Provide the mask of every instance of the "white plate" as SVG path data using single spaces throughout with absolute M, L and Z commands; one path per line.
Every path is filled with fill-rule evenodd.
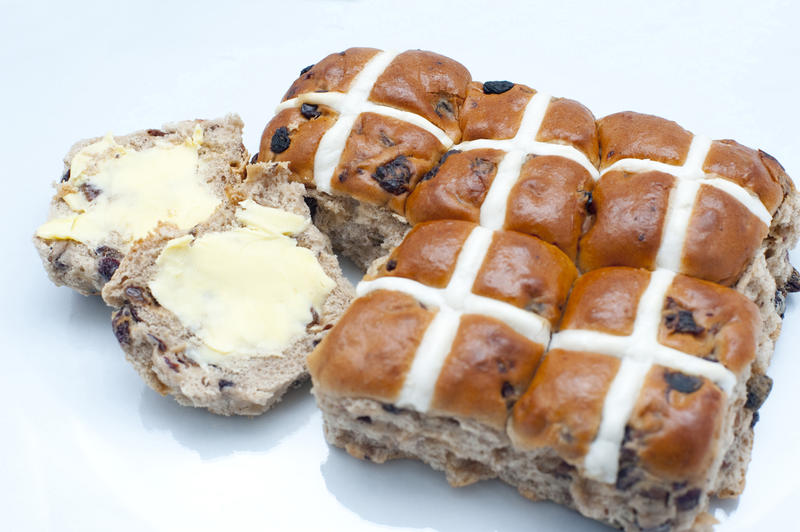
M 108 309 L 97 299 L 84 298 L 48 283 L 29 238 L 45 218 L 51 183 L 61 172 L 60 159 L 74 140 L 111 132 L 123 133 L 173 120 L 239 112 L 246 121 L 245 142 L 252 153 L 271 111 L 300 69 L 330 52 L 354 45 L 433 49 L 462 61 L 477 79 L 510 79 L 581 100 L 599 116 L 627 108 L 669 116 L 691 130 L 762 147 L 779 158 L 790 172 L 800 176 L 798 82 L 797 6 L 781 7 L 778 2 L 702 4 L 589 3 L 575 6 L 465 1 L 456 6 L 418 0 L 400 2 L 286 1 L 269 5 L 197 1 L 181 6 L 148 0 L 124 4 L 4 2 L 0 8 L 0 65 L 4 123 L 0 128 L 4 193 L 1 212 L 4 235 L 2 328 L 3 362 L 0 372 L 0 526 L 5 530 L 170 530 L 321 530 L 432 529 L 444 531 L 551 529 L 586 531 L 604 527 L 551 503 L 531 503 L 498 481 L 451 489 L 442 475 L 413 460 L 377 465 L 358 461 L 323 442 L 320 416 L 306 387 L 291 393 L 279 407 L 260 418 L 223 418 L 180 406 L 148 389 L 125 361 L 110 329 Z M 713 512 L 722 522 L 717 531 L 795 528 L 800 499 L 798 403 L 800 319 L 795 298 L 790 298 L 784 330 L 770 372 L 776 384 L 761 413 L 747 487 L 741 498 L 716 504 Z

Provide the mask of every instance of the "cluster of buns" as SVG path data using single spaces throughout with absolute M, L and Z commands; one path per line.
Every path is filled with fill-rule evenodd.
M 264 131 L 258 160 L 286 162 L 294 179 L 306 185 L 315 220 L 337 248 L 364 266 L 377 257 L 357 289 L 357 299 L 309 358 L 309 366 L 329 441 L 357 456 L 379 461 L 398 456 L 417 457 L 446 472 L 454 485 L 499 476 L 533 499 L 549 498 L 625 530 L 687 529 L 704 527 L 709 496 L 731 496 L 741 492 L 758 409 L 770 386 L 765 373 L 779 329 L 786 291 L 796 289 L 798 280 L 786 258 L 797 237 L 798 198 L 792 182 L 772 156 L 728 140 L 711 141 L 655 116 L 624 112 L 597 119 L 581 104 L 508 82 L 474 82 L 461 64 L 431 52 L 409 51 L 398 54 L 360 48 L 331 55 L 302 71 Z
M 682 530 L 708 527 L 708 498 L 741 493 L 759 409 L 772 384 L 766 372 L 780 328 L 787 292 L 800 290 L 800 277 L 787 260 L 800 232 L 800 200 L 792 182 L 774 157 L 729 140 L 710 140 L 659 117 L 624 111 L 598 120 L 582 104 L 506 81 L 474 82 L 465 66 L 440 55 L 419 50 L 398 53 L 354 47 L 303 69 L 264 131 L 256 158 L 249 166 L 238 117 L 183 122 L 122 137 L 80 142 L 70 152 L 48 221 L 34 240 L 51 279 L 86 294 L 101 294 L 114 309 L 111 327 L 128 358 L 151 387 L 182 402 L 223 414 L 262 413 L 310 371 L 328 440 L 356 456 L 380 462 L 393 457 L 416 457 L 443 471 L 454 486 L 499 477 L 532 499 L 550 499 L 624 530 Z M 170 309 L 153 291 L 162 253 L 173 243 L 246 230 L 242 210 L 256 207 L 315 221 L 290 236 L 313 259 L 333 286 L 320 304 L 302 305 L 301 330 L 280 353 L 261 351 L 205 361 L 191 354 L 202 342 L 200 325 Z M 181 146 L 191 152 L 189 188 L 206 202 L 205 211 L 183 196 L 161 202 L 150 226 L 131 232 L 122 210 L 109 209 L 87 239 L 72 230 L 81 211 L 117 201 L 134 205 L 132 217 L 148 208 L 147 189 L 123 192 L 106 175 L 107 191 L 90 180 L 122 155 Z M 331 247 L 368 271 L 354 293 L 342 274 Z M 176 207 L 200 217 L 169 218 Z

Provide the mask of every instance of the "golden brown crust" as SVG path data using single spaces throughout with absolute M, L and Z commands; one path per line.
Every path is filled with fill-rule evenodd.
M 338 323 L 308 357 L 308 366 L 316 387 L 325 389 L 326 393 L 336 395 L 366 397 L 390 402 L 395 399 L 401 388 L 420 341 L 435 313 L 422 307 L 413 297 L 397 292 L 379 290 L 355 300 Z
M 705 172 L 716 174 L 732 181 L 749 190 L 759 197 L 769 212 L 774 213 L 784 196 L 782 184 L 772 174 L 764 164 L 759 152 L 731 140 L 719 140 L 713 142 L 702 167 Z
M 649 473 L 660 478 L 678 481 L 703 480 L 716 456 L 722 421 L 727 414 L 727 399 L 721 390 L 708 379 L 655 365 L 649 372 L 627 426 L 623 445 L 625 460 L 639 461 Z M 572 351 L 565 360 L 562 349 L 553 349 L 547 355 L 523 398 L 516 404 L 509 432 L 515 444 L 524 448 L 551 446 L 567 461 L 584 456 L 599 426 L 606 391 L 617 370 L 619 358 Z M 660 343 L 686 353 L 720 363 L 736 374 L 743 374 L 754 360 L 761 324 L 758 308 L 744 296 L 728 288 L 679 274 L 668 289 L 662 306 L 648 311 L 661 313 L 658 339 Z M 650 272 L 627 268 L 607 268 L 585 274 L 575 284 L 566 309 L 561 329 L 587 329 L 616 334 L 632 334 L 640 297 L 650 281 Z M 569 394 L 585 391 L 591 395 L 574 397 Z M 570 416 L 581 416 L 572 425 Z M 606 365 L 606 370 L 592 368 Z
M 412 279 L 431 287 L 442 288 L 449 282 L 459 253 L 464 242 L 474 227 L 472 223 L 449 220 L 444 221 L 424 223 L 414 226 L 398 247 L 390 255 L 388 259 L 378 270 L 377 277 L 391 276 Z
M 680 165 L 685 161 L 693 136 L 676 123 L 656 116 L 627 111 L 609 115 L 597 121 L 601 155 L 600 168 L 605 168 L 617 161 L 626 158 L 649 159 L 669 164 Z
M 581 272 L 607 266 L 626 266 L 653 269 L 661 241 L 670 192 L 676 181 L 672 175 L 654 171 L 634 174 L 618 171 L 611 171 L 596 184 L 593 194 L 593 201 L 597 215 L 594 224 L 580 240 L 578 262 Z
M 442 146 L 432 134 L 407 122 L 375 113 L 362 113 L 355 122 L 331 181 L 333 190 L 371 204 L 387 205 L 395 212 L 403 214 L 407 196 L 419 179 L 429 171 L 440 157 Z
M 681 273 L 716 282 L 727 286 L 735 283 L 752 259 L 770 229 L 744 206 L 727 193 L 708 185 L 701 185 L 689 222 L 682 258 Z
M 335 192 L 372 205 L 387 206 L 399 215 L 404 213 L 406 197 L 420 178 L 430 170 L 446 149 L 435 135 L 406 121 L 373 112 L 365 112 L 356 117 L 331 180 L 331 187 Z M 267 126 L 262 136 L 258 161 L 287 161 L 295 179 L 313 187 L 316 153 L 320 140 L 339 117 L 335 111 L 321 104 L 314 104 L 314 93 L 327 92 L 347 93 L 355 78 L 379 51 L 371 48 L 352 48 L 338 54 L 332 54 L 302 73 L 286 94 L 284 101 L 305 94 L 303 107 L 281 111 Z M 373 84 L 369 98 L 372 103 L 417 114 L 441 129 L 454 141 L 460 140 L 459 115 L 471 78 L 469 72 L 459 63 L 434 53 L 416 50 L 404 52 L 396 56 Z
M 661 366 L 654 366 L 649 372 L 634 408 L 628 427 L 626 449 L 636 449 L 641 465 L 648 471 L 661 478 L 679 481 L 703 479 L 715 457 L 722 419 L 725 414 L 726 402 L 725 394 L 714 384 L 703 378 L 686 376 Z M 680 383 L 677 389 L 670 384 Z
M 529 155 L 520 172 L 519 178 L 511 191 L 506 206 L 504 228 L 532 234 L 558 246 L 574 260 L 577 251 L 577 243 L 587 217 L 586 206 L 594 181 L 584 166 L 563 157 Z M 480 210 L 505 152 L 501 150 L 480 149 L 463 152 L 452 150 L 416 188 L 408 198 L 405 215 L 413 223 L 424 220 L 452 218 L 480 222 Z M 484 84 L 472 83 L 461 118 L 464 141 L 510 139 L 516 135 L 527 105 L 536 91 L 518 83 L 498 94 L 484 91 Z M 536 138 L 536 141 L 570 145 L 583 153 L 595 164 L 598 158 L 597 136 L 594 118 L 586 108 L 574 101 L 563 99 L 551 99 Z
M 589 109 L 578 102 L 564 98 L 553 98 L 550 102 L 537 135 L 536 140 L 543 142 L 563 143 L 572 146 L 584 154 L 596 168 L 599 163 L 599 143 L 595 118 Z
M 449 58 L 432 52 L 419 50 L 409 50 L 398 55 L 377 80 L 370 95 L 370 101 L 413 112 L 425 118 L 444 131 L 455 142 L 460 141 L 459 114 L 466 96 L 471 77 L 469 71 L 461 64 Z
M 464 152 L 454 150 L 447 152 L 438 165 L 419 182 L 407 199 L 405 215 L 409 223 L 416 224 L 427 220 L 449 219 L 464 220 L 478 223 L 480 219 L 480 209 L 497 171 L 497 166 L 505 154 L 504 150 L 478 149 Z
M 754 359 L 761 325 L 761 320 L 757 306 L 743 295 L 729 288 L 683 275 L 677 275 L 668 289 L 660 310 L 661 314 L 658 336 L 659 343 L 686 353 L 720 363 L 735 373 L 740 374 Z M 618 335 L 632 334 L 640 298 L 649 283 L 651 274 L 645 270 L 626 268 L 603 268 L 583 275 L 574 283 L 559 330 L 576 329 L 592 330 Z
M 754 360 L 761 324 L 758 307 L 742 294 L 711 282 L 703 281 L 678 274 L 667 292 L 658 333 L 658 341 L 662 344 L 696 356 L 719 362 L 738 375 Z
M 771 155 L 761 150 L 758 150 L 759 159 L 767 170 L 774 181 L 780 185 L 784 196 L 787 196 L 795 190 L 794 184 L 791 178 L 786 173 L 782 165 Z
M 301 94 L 311 92 L 347 92 L 353 80 L 367 62 L 378 53 L 379 49 L 369 48 L 351 48 L 342 52 L 331 54 L 326 57 L 301 74 L 299 78 L 294 82 L 285 95 L 282 101 L 296 97 Z
M 515 136 L 519 127 L 526 106 L 536 91 L 524 85 L 516 84 L 510 89 L 499 94 L 484 94 L 483 83 L 475 82 L 470 84 L 468 93 L 461 116 L 462 141 L 467 141 L 479 139 L 509 139 Z
M 575 260 L 577 254 L 578 242 L 587 219 L 587 203 L 594 186 L 594 180 L 585 168 L 572 160 L 555 156 L 530 156 L 522 167 L 519 179 L 509 194 L 504 228 L 533 235 L 560 248 L 570 259 Z
M 577 271 L 571 261 L 557 248 L 534 237 L 511 231 L 496 232 L 473 286 L 473 293 L 507 302 L 519 307 L 536 313 L 548 319 L 552 325 L 556 323 L 564 307 L 569 290 L 577 276 Z
M 317 109 L 321 116 L 308 118 L 302 115 L 299 108 L 286 109 L 277 114 L 267 125 L 263 131 L 257 156 L 257 162 L 287 162 L 293 180 L 301 182 L 307 185 L 314 185 L 314 156 L 320 141 L 325 132 L 334 124 L 338 116 L 336 112 L 327 106 L 319 105 Z M 279 153 L 272 152 L 272 140 L 277 130 L 282 127 L 287 129 L 289 141 L 288 148 Z
M 407 295 L 386 290 L 378 290 L 358 299 L 308 361 L 316 387 L 328 393 L 395 401 L 433 312 Z M 434 391 L 434 411 L 475 418 L 498 428 L 504 427 L 508 408 L 530 380 L 544 347 L 497 319 L 477 314 L 466 314 L 460 318 L 460 325 Z M 499 231 L 494 234 L 470 291 L 474 294 L 506 302 L 555 322 L 562 309 L 577 271 L 571 261 L 557 248 L 531 236 L 509 231 Z M 449 220 L 422 223 L 414 227 L 405 239 L 367 280 L 383 277 L 405 277 L 438 289 L 448 285 L 465 242 L 477 225 L 468 222 Z
M 620 365 L 619 359 L 599 354 L 554 349 L 549 351 L 535 375 L 527 391 L 514 407 L 508 429 L 509 434 L 516 447 L 523 449 L 531 449 L 541 447 L 551 447 L 567 460 L 577 460 L 585 455 L 599 428 L 605 396 Z
M 649 283 L 653 269 L 661 246 L 670 199 L 679 180 L 668 171 L 610 171 L 596 182 L 583 165 L 555 156 L 528 156 L 508 197 L 502 233 L 497 231 L 471 291 L 537 313 L 562 329 L 585 329 L 619 336 L 632 334 L 641 297 Z M 464 315 L 437 382 L 429 413 L 467 419 L 496 428 L 502 425 L 510 405 L 533 374 L 529 389 L 516 404 L 508 429 L 513 442 L 522 449 L 549 447 L 578 467 L 598 431 L 607 392 L 622 362 L 616 356 L 553 349 L 534 372 L 542 350 L 502 323 L 486 316 Z M 448 286 L 462 247 L 475 223 L 481 222 L 481 209 L 505 151 L 498 150 L 445 151 L 442 145 L 423 146 L 391 196 L 375 188 L 377 168 L 406 155 L 407 146 L 393 151 L 395 139 L 385 136 L 385 117 L 359 118 L 338 172 L 347 172 L 336 190 L 363 201 L 387 205 L 418 226 L 375 272 L 377 277 L 400 276 L 440 289 Z M 731 416 L 741 412 L 743 383 L 736 383 L 731 401 L 709 380 L 655 365 L 648 374 L 625 432 L 617 482 L 632 470 L 657 486 L 660 478 L 674 480 L 672 494 L 689 502 L 666 500 L 681 512 L 708 494 L 706 475 L 714 475 L 723 420 L 728 440 Z M 406 52 L 385 71 L 371 94 L 372 100 L 416 113 L 463 141 L 511 139 L 517 134 L 525 108 L 537 91 L 500 81 L 492 86 L 469 82 L 469 75 L 448 70 L 424 52 Z M 727 288 L 678 274 L 661 304 L 647 310 L 660 319 L 658 341 L 663 345 L 725 366 L 740 377 L 748 372 L 758 345 L 760 317 L 755 306 Z M 585 107 L 568 99 L 551 99 L 535 140 L 572 146 L 602 170 L 626 158 L 650 160 L 678 167 L 685 164 L 694 136 L 676 123 L 653 116 L 629 112 L 613 114 L 597 122 Z M 766 237 L 767 227 L 729 195 L 701 183 L 680 257 L 682 272 L 730 285 L 738 278 Z M 730 141 L 714 141 L 703 166 L 709 177 L 727 179 L 758 196 L 772 213 L 794 187 L 775 159 Z M 393 401 L 411 362 L 406 355 L 401 366 L 392 366 L 394 391 L 379 400 Z M 430 80 L 411 79 L 418 73 L 431 74 L 445 89 L 430 91 Z M 360 335 L 356 319 L 345 320 L 343 326 Z M 569 259 L 576 260 L 586 274 L 578 279 Z M 465 88 L 462 107 L 455 106 L 461 81 Z M 592 337 L 563 335 L 565 343 Z M 534 235 L 558 246 L 565 254 L 529 235 Z M 421 331 L 409 346 L 420 346 Z M 680 200 L 694 190 L 682 187 Z M 441 225 L 430 220 L 452 220 Z M 431 313 L 419 306 L 429 321 Z M 643 464 L 631 467 L 625 460 Z
M 587 204 L 595 183 L 583 166 L 566 158 L 555 156 L 529 156 L 521 170 L 519 179 L 510 192 L 506 208 L 504 228 L 533 235 L 557 246 L 574 260 L 577 253 L 578 241 L 588 217 Z M 412 224 L 427 220 L 456 219 L 479 223 L 482 205 L 504 153 L 500 150 L 481 149 L 464 152 L 450 152 L 443 164 L 434 170 L 434 176 L 420 182 L 409 196 L 406 205 L 406 217 Z
M 701 184 L 691 215 L 681 255 L 679 272 L 727 285 L 735 283 L 750 262 L 770 229 L 745 206 L 728 194 L 710 185 Z M 604 175 L 596 189 L 597 222 L 582 239 L 581 270 L 613 265 L 655 268 L 654 260 L 661 243 L 660 233 L 664 230 L 662 216 L 649 216 L 642 210 L 624 212 L 626 203 L 644 203 L 644 190 L 626 192 L 618 188 L 614 197 L 606 189 L 610 178 L 618 174 L 611 172 Z M 673 122 L 651 116 L 634 113 L 619 113 L 599 120 L 599 127 L 603 152 L 603 168 L 622 158 L 649 159 L 676 165 L 684 164 L 693 136 Z M 759 198 L 769 212 L 774 213 L 786 194 L 791 190 L 790 181 L 776 161 L 762 152 L 751 149 L 730 140 L 712 141 L 702 167 L 709 178 L 720 178 L 734 182 Z M 655 231 L 633 234 L 634 226 L 646 224 Z M 634 235 L 643 241 L 644 247 L 633 240 Z M 667 200 L 665 196 L 660 205 L 666 208 Z M 627 222 L 621 221 L 624 214 L 629 214 Z
M 531 379 L 544 349 L 540 344 L 534 343 L 517 333 L 501 321 L 479 315 L 464 315 L 461 319 L 460 326 L 451 350 L 445 362 L 435 387 L 431 408 L 435 412 L 475 419 L 501 430 L 505 426 L 509 409 L 524 391 Z
M 584 329 L 619 335 L 628 335 L 632 333 L 639 300 L 650 280 L 650 273 L 644 270 L 627 268 L 604 268 L 584 274 L 574 283 L 559 330 L 572 329 Z

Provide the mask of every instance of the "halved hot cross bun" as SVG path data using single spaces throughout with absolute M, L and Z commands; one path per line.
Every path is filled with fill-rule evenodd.
M 557 246 L 574 260 L 579 239 L 584 227 L 599 160 L 598 144 L 594 117 L 589 110 L 577 102 L 562 98 L 555 98 L 522 85 L 505 82 L 472 82 L 461 115 L 462 141 L 445 154 L 436 166 L 426 174 L 408 198 L 405 215 L 411 223 L 439 219 L 455 219 L 471 221 L 491 229 L 511 229 L 534 235 Z
M 359 297 L 309 358 L 309 367 L 319 394 L 365 397 L 404 408 L 476 419 L 499 430 L 505 425 L 508 409 L 528 384 L 547 344 L 551 326 L 556 323 L 577 272 L 567 257 L 555 247 L 528 235 L 503 231 L 494 232 L 464 221 L 442 221 L 417 224 L 398 248 L 356 289 Z
M 602 268 L 583 275 L 574 285 L 559 331 L 553 335 L 549 349 L 528 390 L 515 405 L 508 432 L 517 449 L 551 448 L 588 478 L 610 484 L 634 497 L 668 483 L 678 487 L 665 498 L 660 512 L 675 515 L 673 525 L 684 519 L 681 515 L 706 500 L 723 459 L 733 440 L 736 417 L 744 408 L 747 381 L 756 352 L 761 323 L 757 307 L 743 295 L 720 285 L 663 270 L 653 272 L 628 268 Z
M 673 122 L 654 116 L 625 112 L 607 116 L 597 122 L 601 153 L 600 178 L 592 195 L 597 219 L 580 241 L 579 267 L 584 271 L 615 265 L 649 268 L 663 268 L 727 285 L 734 284 L 751 261 L 770 230 L 772 218 L 785 195 L 794 189 L 791 182 L 777 162 L 765 153 L 748 148 L 730 140 L 715 141 L 692 134 Z
M 397 54 L 369 48 L 352 48 L 337 54 L 332 54 L 303 71 L 287 92 L 276 115 L 263 131 L 258 161 L 286 161 L 295 178 L 326 193 L 348 195 L 370 204 L 387 205 L 397 213 L 403 214 L 405 198 L 414 185 L 453 143 L 460 140 L 459 114 L 471 78 L 469 72 L 456 61 L 431 52 L 412 50 Z

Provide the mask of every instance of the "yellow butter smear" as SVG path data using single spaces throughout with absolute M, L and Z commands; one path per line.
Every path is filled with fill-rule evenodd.
M 176 315 L 184 325 L 202 341 L 201 345 L 188 349 L 188 354 L 198 362 L 213 363 L 235 356 L 278 356 L 297 338 L 305 332 L 306 325 L 312 320 L 311 307 L 320 308 L 335 284 L 324 272 L 312 251 L 298 246 L 295 240 L 287 235 L 301 232 L 309 222 L 303 217 L 280 210 L 261 206 L 250 200 L 241 203 L 236 217 L 243 226 L 226 231 L 208 233 L 196 238 L 188 235 L 169 241 L 156 261 L 157 272 L 149 284 L 150 290 L 160 304 Z
M 208 218 L 220 202 L 198 172 L 198 149 L 202 139 L 202 127 L 196 126 L 193 137 L 180 144 L 163 141 L 152 147 L 138 151 L 118 145 L 111 135 L 80 150 L 71 160 L 69 185 L 77 191 L 62 196 L 74 214 L 47 222 L 38 229 L 37 236 L 48 239 L 76 240 L 94 248 L 116 233 L 125 253 L 134 240 L 144 237 L 161 221 L 172 223 L 182 229 L 187 229 Z

